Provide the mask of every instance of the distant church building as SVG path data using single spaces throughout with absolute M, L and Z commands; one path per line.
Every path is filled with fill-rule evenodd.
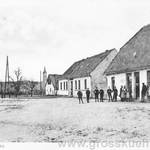
M 111 49 L 113 50 L 107 50 L 104 52 L 94 56 L 78 61 L 73 64 L 59 79 L 59 84 L 58 82 L 59 87 L 58 94 L 60 95 L 77 96 L 77 91 L 80 90 L 83 92 L 83 96 L 85 96 L 86 89 L 89 88 L 90 91 L 93 96 L 93 92 L 96 87 L 104 89 L 106 95 L 107 83 L 107 79 L 105 75 L 104 76 L 104 72 L 116 55 L 117 54 L 117 50 L 115 49 Z
M 46 67 L 44 67 L 43 75 L 42 86 L 43 95 L 57 95 L 58 87 L 58 81 L 61 76 L 62 75 L 53 74 L 49 74 L 47 77 L 47 74 Z
M 46 95 L 57 95 L 58 87 L 58 81 L 61 76 L 62 75 L 53 74 L 49 74 L 47 79 L 46 88 Z

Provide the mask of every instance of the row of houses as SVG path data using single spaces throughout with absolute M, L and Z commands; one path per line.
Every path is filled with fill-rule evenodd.
M 46 96 L 47 95 L 52 95 L 56 93 L 59 95 L 77 96 L 77 91 L 80 90 L 83 92 L 83 96 L 85 96 L 85 92 L 88 87 L 91 92 L 93 96 L 93 92 L 96 87 L 101 88 L 103 88 L 106 92 L 107 86 L 107 79 L 105 75 L 104 76 L 104 72 L 108 66 L 109 66 L 113 59 L 116 55 L 117 54 L 117 50 L 115 49 L 111 49 L 113 50 L 107 50 L 104 52 L 99 54 L 76 62 L 72 65 L 65 71 L 63 75 L 49 74 L 47 78 L 47 72 L 45 72 L 45 68 L 43 74 L 43 79 L 46 93 L 45 91 Z
M 56 94 L 61 95 L 71 95 L 76 96 L 78 90 L 81 90 L 85 97 L 85 92 L 87 88 L 89 88 L 93 96 L 93 92 L 96 87 L 104 89 L 105 93 L 108 87 L 114 88 L 115 85 L 119 92 L 121 85 L 131 89 L 132 93 L 132 97 L 137 99 L 142 97 L 141 96 L 142 83 L 144 83 L 150 87 L 150 25 L 145 26 L 136 33 L 124 46 L 120 48 L 119 52 L 115 49 L 107 50 L 102 53 L 76 62 L 70 67 L 65 71 L 63 75 L 59 75 L 53 74 L 47 75 L 46 68 L 43 74 L 43 84 L 45 91 L 46 95 Z

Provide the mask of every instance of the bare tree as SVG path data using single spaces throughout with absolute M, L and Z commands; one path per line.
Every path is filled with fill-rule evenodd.
M 31 95 L 32 98 L 34 87 L 35 89 L 36 83 L 37 82 L 32 81 L 31 80 L 29 85 L 30 89 Z
M 20 91 L 20 90 L 22 83 L 22 73 L 20 68 L 18 68 L 14 71 L 15 77 L 17 79 L 14 80 L 11 76 L 10 78 L 13 82 L 14 87 L 15 91 L 15 93 L 16 97 L 17 97 Z

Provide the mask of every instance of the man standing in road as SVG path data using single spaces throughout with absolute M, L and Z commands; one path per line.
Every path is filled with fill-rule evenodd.
M 96 88 L 94 91 L 95 98 L 95 102 L 99 102 L 98 95 L 99 95 L 99 91 L 97 87 Z
M 82 96 L 83 95 L 81 91 L 79 90 L 77 93 L 79 101 L 79 105 L 81 101 L 83 105 L 83 101 Z
M 104 92 L 103 88 L 102 90 L 101 88 L 99 94 L 100 92 L 100 102 L 103 102 Z
M 144 102 L 145 101 L 145 97 L 147 92 L 147 87 L 143 82 L 142 85 L 142 89 L 141 94 L 142 98 L 141 102 Z
M 109 102 L 112 101 L 112 93 L 111 95 L 112 91 L 110 88 L 110 86 L 107 90 L 107 91 Z
M 90 90 L 88 89 L 87 88 L 86 93 L 87 103 L 89 103 L 90 94 Z

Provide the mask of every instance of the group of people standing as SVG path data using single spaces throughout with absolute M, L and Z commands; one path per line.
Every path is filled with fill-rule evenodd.
M 95 102 L 103 102 L 104 100 L 104 90 L 102 89 L 98 90 L 97 86 L 94 91 L 93 91 L 95 99 Z M 116 88 L 116 87 L 112 90 L 109 88 L 107 91 L 108 96 L 109 100 L 109 102 L 112 101 L 117 101 L 118 90 Z M 79 100 L 79 104 L 82 103 L 84 103 L 83 100 L 82 96 L 83 98 L 83 94 L 80 89 L 77 93 L 78 98 Z M 88 88 L 86 91 L 86 97 L 87 103 L 89 103 L 90 97 L 91 92 L 90 91 Z M 112 95 L 113 92 L 113 97 Z
M 107 89 L 108 101 L 111 102 L 117 102 L 117 97 L 119 96 L 121 101 L 124 102 L 128 102 L 132 101 L 132 91 L 131 87 L 127 88 L 126 86 L 121 86 L 120 88 L 120 92 L 118 96 L 118 91 L 116 87 L 114 85 L 114 87 L 112 90 L 110 87 Z M 97 86 L 94 91 L 93 91 L 95 99 L 95 102 L 103 102 L 104 100 L 104 90 L 102 89 L 98 90 Z M 145 100 L 145 98 L 148 92 L 149 87 L 147 86 L 143 83 L 142 82 L 141 98 L 142 98 L 141 102 L 144 102 Z M 83 94 L 80 89 L 77 93 L 79 101 L 79 105 L 81 103 L 85 103 L 83 101 Z M 86 92 L 86 97 L 87 103 L 91 102 L 89 101 L 90 99 L 90 95 L 91 93 L 89 89 L 87 89 Z
M 112 101 L 112 102 L 116 102 L 117 101 L 118 91 L 116 87 L 113 88 L 113 91 L 110 87 L 107 89 L 107 93 L 109 102 Z
M 95 102 L 103 102 L 104 98 L 104 90 L 102 89 L 98 90 L 97 86 L 96 89 L 94 91 L 95 98 Z
M 80 103 L 84 103 L 83 100 L 82 96 L 83 98 L 83 94 L 80 89 L 77 93 L 79 101 L 79 105 Z M 88 104 L 89 102 L 90 97 L 90 93 L 91 93 L 89 89 L 87 89 L 86 92 L 86 98 Z
M 120 95 L 119 96 L 122 102 L 123 102 L 125 101 L 130 102 L 132 98 L 132 93 L 131 88 L 127 88 L 126 86 L 121 86 L 120 91 Z

